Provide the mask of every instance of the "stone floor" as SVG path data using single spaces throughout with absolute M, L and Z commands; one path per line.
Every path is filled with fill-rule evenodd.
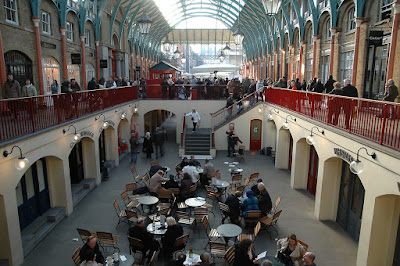
M 272 238 L 279 238 L 284 237 L 291 233 L 295 233 L 299 239 L 309 244 L 309 250 L 316 252 L 316 265 L 356 265 L 357 244 L 336 222 L 319 222 L 313 217 L 314 207 L 314 198 L 307 191 L 290 189 L 290 175 L 288 171 L 275 169 L 270 157 L 245 153 L 245 161 L 239 165 L 244 169 L 243 176 L 247 177 L 254 172 L 259 172 L 271 196 L 273 203 L 279 195 L 281 199 L 280 207 L 283 211 L 278 223 L 279 236 Z M 121 223 L 116 229 L 117 217 L 112 204 L 115 198 L 123 205 L 120 194 L 124 190 L 125 184 L 134 181 L 129 169 L 131 165 L 128 156 L 122 160 L 119 166 L 111 171 L 109 181 L 103 182 L 81 201 L 72 214 L 61 222 L 25 259 L 24 266 L 48 265 L 74 265 L 71 256 L 74 250 L 82 243 L 75 228 L 83 228 L 93 231 L 109 231 L 120 236 L 119 245 L 122 253 L 129 253 L 128 242 L 126 236 L 129 226 Z M 202 253 L 207 242 L 207 238 L 201 224 L 199 223 L 190 230 L 185 227 L 185 232 L 191 232 L 187 247 L 193 247 L 194 252 L 198 254 Z M 267 250 L 269 255 L 274 255 L 276 251 L 276 239 L 271 239 L 266 231 L 261 231 L 255 242 L 255 248 L 257 253 Z M 178 145 L 169 142 L 166 146 L 166 155 L 159 159 L 160 163 L 173 169 L 180 160 L 178 156 Z M 226 152 L 220 151 L 212 162 L 221 173 L 224 180 L 229 180 L 228 166 L 223 161 L 227 161 Z M 150 159 L 145 159 L 144 154 L 140 154 L 137 165 L 138 174 L 146 172 L 149 168 Z M 216 217 L 211 214 L 210 219 L 211 227 L 216 228 L 221 222 L 219 210 L 215 209 Z M 225 265 L 225 260 L 216 258 L 217 265 Z M 163 261 L 158 261 L 153 265 L 165 265 Z M 197 194 L 205 195 L 202 187 Z M 77 243 L 73 238 L 79 238 Z

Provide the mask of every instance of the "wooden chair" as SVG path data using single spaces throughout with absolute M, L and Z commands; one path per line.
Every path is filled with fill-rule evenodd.
M 249 178 L 250 180 L 249 181 L 254 183 L 257 182 L 257 181 L 259 177 L 259 173 L 255 173 L 251 174 Z
M 179 196 L 180 194 L 180 189 L 178 188 L 170 188 L 167 190 L 170 190 L 175 196 Z
M 215 194 L 216 194 L 217 198 L 219 198 L 222 194 L 222 193 L 218 191 L 215 187 L 207 185 L 205 185 L 205 188 L 207 192 L 211 192 Z
M 189 197 L 196 197 L 197 184 L 194 184 L 190 186 L 189 193 Z
M 177 219 L 178 217 L 178 222 L 179 224 L 188 225 L 192 225 L 195 219 L 192 217 L 190 217 L 190 214 L 185 212 L 180 211 L 176 211 Z
M 81 260 L 79 255 L 80 251 L 81 248 L 79 246 L 78 249 L 77 247 L 72 255 L 72 258 L 76 266 L 79 266 L 81 264 Z
M 132 174 L 133 174 L 134 180 L 137 176 L 137 173 L 136 166 L 132 166 L 130 169 Z
M 134 183 L 129 183 L 125 185 L 126 189 L 126 191 L 132 191 L 132 192 L 138 189 L 137 184 L 136 182 L 132 182 Z
M 99 245 L 105 250 L 108 248 L 106 247 L 111 247 L 113 248 L 113 252 L 111 253 L 115 253 L 115 250 L 119 250 L 117 251 L 120 252 L 120 250 L 117 245 L 119 238 L 120 237 L 109 232 L 97 231 L 96 234 L 99 241 Z
M 214 207 L 216 202 L 218 202 L 218 198 L 216 193 L 215 192 L 207 191 L 206 194 L 206 201 L 208 200 L 211 201 L 211 204 L 206 202 L 204 205 L 202 206 L 208 209 L 214 216 L 215 218 L 215 213 L 213 211 Z
M 275 205 L 271 210 L 270 214 L 273 216 L 273 214 L 274 216 L 280 203 L 280 198 L 279 196 L 276 200 Z
M 252 211 L 247 211 L 247 214 L 245 218 L 244 217 L 246 225 L 252 225 L 257 223 L 261 216 L 261 211 L 257 210 L 250 210 Z
M 119 206 L 118 202 L 115 198 L 113 204 L 113 205 L 117 215 L 118 219 L 118 223 L 116 227 L 118 227 L 119 224 L 124 222 L 129 224 L 127 216 L 125 210 L 121 210 Z
M 227 251 L 225 253 L 225 258 L 229 265 L 233 263 L 235 256 L 235 248 L 236 247 L 233 246 L 229 247 Z
M 204 217 L 208 216 L 208 209 L 203 207 L 196 207 L 198 208 L 194 208 L 194 216 L 195 222 L 200 221 L 202 221 Z
M 129 209 L 125 210 L 125 212 L 127 216 L 129 222 L 132 223 L 136 223 L 139 218 L 145 219 L 146 217 L 139 215 L 135 212 L 131 210 L 127 210 Z
M 246 186 L 242 185 L 238 187 L 232 187 L 232 189 L 230 193 L 231 194 L 236 194 L 236 192 L 239 192 L 243 194 L 245 189 L 245 187 Z
M 228 182 L 231 184 L 231 187 L 239 187 L 241 185 L 242 175 L 235 175 L 232 178 L 232 180 Z
M 180 250 L 184 250 L 186 246 L 189 236 L 189 234 L 185 234 L 181 236 L 176 239 L 174 245 L 173 252 L 179 251 Z
M 169 215 L 171 211 L 171 209 L 169 208 L 164 208 L 159 210 L 154 214 L 149 215 L 148 217 L 152 222 L 153 220 L 157 222 L 161 220 L 161 216 L 165 216 L 165 217 L 169 216 Z
M 139 239 L 128 236 L 129 246 L 129 251 L 131 255 L 133 251 L 134 255 L 135 254 L 138 252 L 140 252 L 141 258 L 142 261 L 144 254 L 144 246 L 143 242 Z
M 78 233 L 80 236 L 83 243 L 85 244 L 90 236 L 92 236 L 96 237 L 96 234 L 93 232 L 91 232 L 85 229 L 77 228 Z
M 275 231 L 278 236 L 278 232 L 276 228 L 275 227 L 282 211 L 283 210 L 281 210 L 276 213 L 275 213 L 273 217 L 271 217 L 265 216 L 260 219 L 260 221 L 264 226 L 270 236 L 271 240 L 272 238 L 272 237 L 271 233 L 269 229 L 271 229 Z
M 159 162 L 157 161 L 151 161 L 150 163 L 150 167 L 159 165 Z
M 221 179 L 221 175 L 219 171 L 218 170 L 216 171 L 211 173 L 210 175 L 210 179 L 215 178 L 220 180 Z
M 207 244 L 208 246 L 210 241 L 221 240 L 222 243 L 225 243 L 225 241 L 217 231 L 216 229 L 211 229 L 210 226 L 208 219 L 208 216 L 204 216 L 202 219 L 202 223 L 205 230 L 207 236 L 209 240 L 209 242 L 207 242 L 206 246 L 207 248 Z
M 229 218 L 230 211 L 229 206 L 221 202 L 218 202 L 222 218 L 222 224 L 224 224 L 224 220 L 228 218 Z
M 210 249 L 210 254 L 213 256 L 221 257 L 225 257 L 226 249 L 227 246 L 226 243 L 219 242 L 209 241 Z
M 304 248 L 305 252 L 307 252 L 308 248 L 308 244 L 307 244 L 300 240 L 297 240 L 299 244 L 300 243 Z
M 244 239 L 250 239 L 251 241 L 255 241 L 255 239 L 259 232 L 261 228 L 261 223 L 259 222 L 257 222 L 256 226 L 254 228 L 254 234 L 240 234 L 238 237 L 238 242 L 239 242 Z
M 131 209 L 136 208 L 141 204 L 137 201 L 132 201 L 129 196 L 128 191 L 125 190 L 125 191 L 121 193 L 121 199 L 122 197 L 124 203 L 126 207 L 126 208 Z
M 171 202 L 173 198 L 173 194 L 171 190 L 168 190 L 164 188 L 160 187 L 159 189 L 158 187 L 157 194 L 159 199 L 164 201 L 165 202 Z

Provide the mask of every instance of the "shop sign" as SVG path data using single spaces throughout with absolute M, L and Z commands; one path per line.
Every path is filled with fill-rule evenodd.
M 140 71 L 140 66 L 137 66 L 136 69 L 136 71 Z
M 369 42 L 369 45 L 376 46 L 382 46 L 383 36 L 383 31 L 370 31 L 370 34 L 368 38 Z
M 100 60 L 100 68 L 108 68 L 108 61 L 106 60 Z
M 350 164 L 350 163 L 355 160 L 354 159 L 349 153 L 343 150 L 338 148 L 334 148 L 334 154 L 336 155 Z
M 81 64 L 81 54 L 79 53 L 72 53 L 71 56 L 71 60 L 72 64 Z
M 44 48 L 52 49 L 56 49 L 56 44 L 46 42 L 42 41 L 41 42 L 41 46 Z
M 93 138 L 94 137 L 94 133 L 90 131 L 83 131 L 80 133 L 81 137 L 87 136 Z

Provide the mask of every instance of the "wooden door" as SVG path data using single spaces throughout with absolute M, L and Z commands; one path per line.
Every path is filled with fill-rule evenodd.
M 262 127 L 262 121 L 258 119 L 252 119 L 250 123 L 250 150 L 259 150 L 261 149 L 261 145 Z
M 84 178 L 83 164 L 82 147 L 81 142 L 77 142 L 79 143 L 76 143 L 69 156 L 70 177 L 71 183 L 72 184 L 79 184 Z
M 316 190 L 317 180 L 318 172 L 318 168 L 319 158 L 314 147 L 315 146 L 310 146 L 309 168 L 308 175 L 307 189 L 311 194 L 315 196 Z

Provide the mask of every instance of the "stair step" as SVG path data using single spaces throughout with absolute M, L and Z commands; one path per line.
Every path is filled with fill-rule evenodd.
M 200 147 L 209 148 L 210 146 L 210 144 L 208 143 L 204 144 L 185 144 L 185 145 L 186 148 L 193 147 L 191 148 L 196 147 Z
M 207 143 L 211 140 L 209 139 L 186 139 L 186 142 L 193 143 L 191 142 L 196 143 Z
M 208 151 L 185 151 L 185 154 L 190 155 L 210 155 L 210 152 Z
M 88 179 L 84 179 L 81 183 L 74 185 L 72 185 L 76 187 L 73 191 L 72 194 L 73 205 L 74 207 L 78 205 L 81 200 L 95 187 L 95 179 L 93 178 L 86 178 Z

